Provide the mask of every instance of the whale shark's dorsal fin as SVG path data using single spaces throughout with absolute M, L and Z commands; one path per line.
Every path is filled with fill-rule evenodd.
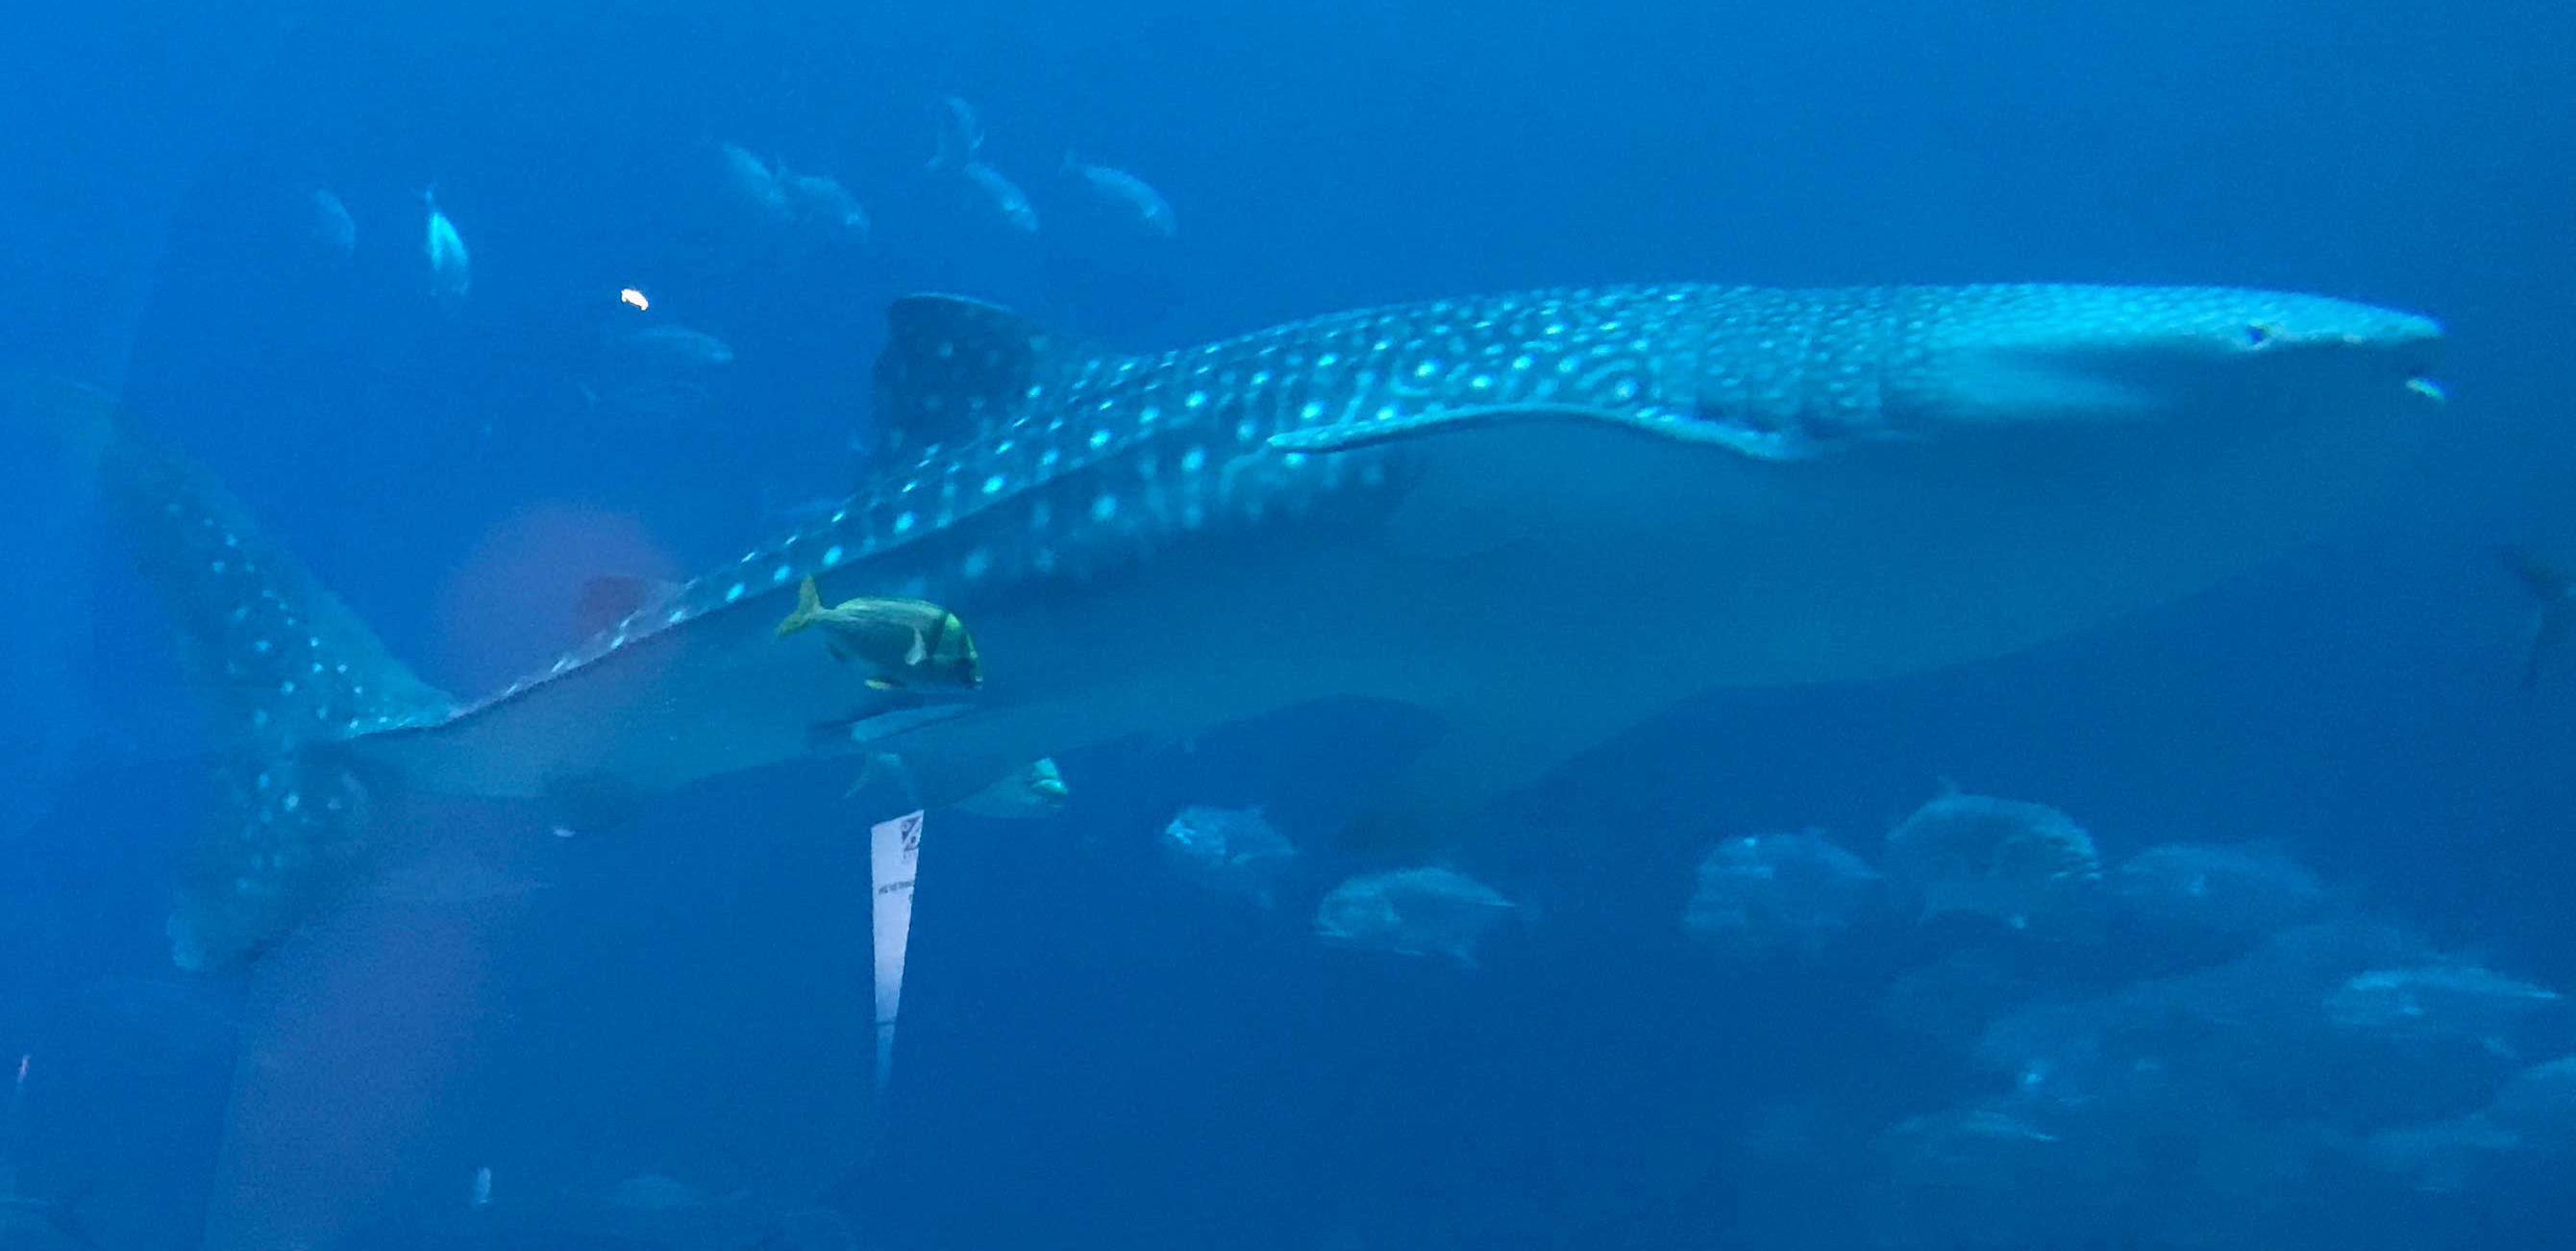
M 918 293 L 897 299 L 888 307 L 889 339 L 875 366 L 879 423 L 886 451 L 905 461 L 922 455 L 931 446 L 955 447 L 985 436 L 1038 401 L 1066 363 L 1098 354 L 1086 345 L 1066 339 L 1006 308 L 969 298 Z

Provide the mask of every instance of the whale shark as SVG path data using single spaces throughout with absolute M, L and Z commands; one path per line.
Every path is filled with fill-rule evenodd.
M 1719 688 L 1870 679 L 2004 655 L 2178 597 L 2300 543 L 2394 475 L 2435 425 L 2440 324 L 2423 316 L 2324 296 L 2233 288 L 2014 284 L 1797 290 L 1673 284 L 1534 291 L 1348 311 L 1180 349 L 1136 353 L 1095 346 L 971 298 L 923 294 L 894 301 L 873 380 L 892 465 L 842 504 L 682 585 L 634 600 L 593 637 L 496 692 L 460 700 L 417 678 L 222 488 L 104 396 L 80 391 L 51 402 L 132 529 L 142 567 L 166 595 L 227 727 L 231 806 L 186 875 L 168 922 L 174 960 L 188 968 L 234 967 L 270 948 L 367 870 L 398 789 L 525 800 L 601 824 L 702 778 L 820 756 L 900 760 L 919 804 L 952 805 L 1056 753 L 1140 735 L 1177 737 L 1307 700 L 1360 697 L 1420 708 L 1441 728 L 1356 803 L 1347 838 L 1357 846 L 1439 846 L 1476 832 L 1517 789 L 1672 704 Z M 811 635 L 776 635 L 809 577 L 825 601 L 885 596 L 943 604 L 975 631 L 984 678 L 973 690 L 872 687 Z

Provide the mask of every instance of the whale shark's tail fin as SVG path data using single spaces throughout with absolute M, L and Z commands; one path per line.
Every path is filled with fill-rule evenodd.
M 2576 630 L 2576 574 L 2551 563 L 2529 549 L 2509 545 L 2499 550 L 2506 564 L 2538 601 L 2538 611 L 2527 648 L 2521 684 L 2524 689 L 2533 688 Z
M 168 925 L 174 961 L 186 969 L 215 969 L 245 962 L 273 944 L 364 869 L 370 850 L 365 787 L 332 747 L 362 732 L 442 716 L 451 702 L 392 657 L 360 620 L 254 526 L 238 501 L 180 454 L 137 430 L 110 396 L 75 385 L 21 380 L 13 386 L 12 406 L 45 421 L 97 475 L 103 510 L 129 534 L 139 569 L 164 597 L 185 665 L 214 698 L 217 750 L 227 778 L 223 813 L 183 874 Z

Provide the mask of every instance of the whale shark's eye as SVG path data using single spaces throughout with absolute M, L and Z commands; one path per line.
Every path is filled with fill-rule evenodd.
M 2260 348 L 2266 345 L 2274 338 L 2276 333 L 2272 327 L 2260 322 L 2248 322 L 2239 331 L 2243 346 L 2250 348 Z

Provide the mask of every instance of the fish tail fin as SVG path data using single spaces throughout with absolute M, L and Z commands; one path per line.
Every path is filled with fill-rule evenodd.
M 363 623 L 257 527 L 237 500 L 177 451 L 138 431 L 112 397 L 78 385 L 23 380 L 11 388 L 11 406 L 45 421 L 97 479 L 104 514 L 123 522 L 140 572 L 160 592 L 179 638 L 182 664 L 209 689 L 227 780 L 219 822 L 184 869 L 168 925 L 174 961 L 185 969 L 208 969 L 240 964 L 266 950 L 365 871 L 372 842 L 363 786 L 337 745 L 366 732 L 444 716 L 452 702 L 397 661 Z
M 2532 689 L 2566 643 L 2571 633 L 2576 633 L 2576 575 L 2524 547 L 2509 545 L 2499 549 L 2499 556 L 2538 602 L 2537 616 L 2530 633 L 2520 685 L 2525 689 Z
M 797 604 L 776 627 L 774 637 L 783 637 L 810 626 L 820 615 L 823 608 L 815 580 L 809 576 L 799 586 Z

